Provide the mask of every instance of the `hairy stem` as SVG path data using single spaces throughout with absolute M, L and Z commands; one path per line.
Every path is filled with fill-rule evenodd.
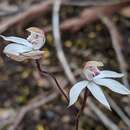
M 69 101 L 68 96 L 67 96 L 62 88 L 59 84 L 57 80 L 53 74 L 44 70 L 42 70 L 40 64 L 39 60 L 36 60 L 36 64 L 39 71 L 42 76 L 48 75 L 55 81 L 56 85 L 60 91 L 63 96 L 64 96 L 67 101 L 68 103 Z
M 89 92 L 87 88 L 86 87 L 84 94 L 83 100 L 80 110 L 77 115 L 76 118 L 76 126 L 75 130 L 78 130 L 79 126 L 79 120 L 81 115 L 84 110 L 86 104 L 87 98 L 89 94 Z

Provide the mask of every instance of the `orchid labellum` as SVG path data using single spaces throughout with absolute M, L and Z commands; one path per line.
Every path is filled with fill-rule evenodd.
M 114 79 L 116 78 L 120 78 L 124 76 L 122 73 L 118 73 L 113 71 L 107 70 L 103 70 L 101 71 L 97 68 L 104 65 L 100 62 L 94 61 L 90 61 L 88 62 L 87 62 L 83 70 L 83 73 L 85 77 L 85 80 L 81 81 L 80 81 L 73 86 L 70 90 L 69 95 L 69 106 L 73 105 L 77 100 L 79 96 L 83 89 L 87 88 L 95 98 L 107 108 L 110 109 L 110 106 L 103 92 L 102 87 L 106 87 L 110 89 L 111 91 L 124 95 L 130 94 L 130 90 L 127 89 L 124 85 Z
M 27 39 L 22 38 L 14 36 L 8 36 L 8 37 L 1 35 L 0 34 L 0 38 L 1 36 L 4 40 L 12 42 L 10 43 L 5 47 L 3 52 L 9 57 L 14 60 L 19 61 L 23 61 L 29 59 L 37 59 L 41 58 L 44 52 L 45 51 L 40 51 L 40 50 L 43 46 L 45 43 L 45 37 L 44 32 L 40 29 L 36 27 L 31 27 L 26 30 L 30 32 L 30 34 L 27 38 Z

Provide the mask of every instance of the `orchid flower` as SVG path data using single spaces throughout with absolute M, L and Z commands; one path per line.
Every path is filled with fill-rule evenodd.
M 101 71 L 97 68 L 102 66 L 104 65 L 100 62 L 94 61 L 88 61 L 85 66 L 83 70 L 83 73 L 85 77 L 85 80 L 81 81 L 80 81 L 73 86 L 70 90 L 69 95 L 69 106 L 73 105 L 77 100 L 80 94 L 83 89 L 87 88 L 95 98 L 107 108 L 110 110 L 111 110 L 110 106 L 101 88 L 104 86 L 110 89 L 111 91 L 124 95 L 130 94 L 130 90 L 127 89 L 124 85 L 119 82 L 113 79 L 116 78 L 120 78 L 124 76 L 122 73 L 118 73 L 113 71 L 107 70 L 103 70 Z
M 31 27 L 26 30 L 30 32 L 30 34 L 27 38 L 27 39 L 22 38 L 14 36 L 10 36 L 8 37 L 1 35 L 0 34 L 0 38 L 1 36 L 4 40 L 9 41 L 13 43 L 8 44 L 4 49 L 3 51 L 6 55 L 7 56 L 14 60 L 19 61 L 23 61 L 29 59 L 37 59 L 41 58 L 44 52 L 45 51 L 40 51 L 40 50 L 45 43 L 45 39 L 44 32 L 40 29 L 36 27 Z
M 41 75 L 43 76 L 47 75 L 51 77 L 55 82 L 58 88 L 64 96 L 68 102 L 68 98 L 64 91 L 61 87 L 57 80 L 53 74 L 42 69 L 40 63 L 39 59 L 41 58 L 44 52 L 44 51 L 39 50 L 44 46 L 45 42 L 45 37 L 44 32 L 40 29 L 36 27 L 31 27 L 27 29 L 26 30 L 31 33 L 30 34 L 27 38 L 27 39 L 22 38 L 14 36 L 10 36 L 8 37 L 1 35 L 0 36 L 1 37 L 5 40 L 8 41 L 13 42 L 9 44 L 4 48 L 4 51 L 3 51 L 6 55 L 7 56 L 14 60 L 19 61 L 23 61 L 29 59 L 34 59 L 36 63 L 38 69 Z

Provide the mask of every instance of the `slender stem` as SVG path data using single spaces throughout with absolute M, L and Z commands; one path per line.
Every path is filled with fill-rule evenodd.
M 82 103 L 81 108 L 76 117 L 76 130 L 78 130 L 79 126 L 79 120 L 81 115 L 84 110 L 86 103 L 87 98 L 89 94 L 89 92 L 87 88 L 86 87 L 84 94 L 84 98 Z
M 36 62 L 37 67 L 39 71 L 42 76 L 47 75 L 51 76 L 51 77 L 55 82 L 57 86 L 61 93 L 62 95 L 63 93 L 63 95 L 67 101 L 68 103 L 69 101 L 68 96 L 66 95 L 63 89 L 62 89 L 54 75 L 51 73 L 41 69 L 40 63 L 39 60 L 35 60 Z

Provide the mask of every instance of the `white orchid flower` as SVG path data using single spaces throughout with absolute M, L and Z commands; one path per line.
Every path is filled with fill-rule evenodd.
M 82 90 L 87 87 L 88 89 L 95 98 L 107 108 L 111 110 L 110 106 L 101 88 L 102 87 L 104 86 L 108 88 L 114 92 L 124 95 L 130 94 L 130 90 L 127 89 L 124 85 L 119 82 L 115 80 L 114 79 L 115 78 L 119 78 L 123 77 L 123 75 L 122 73 L 118 73 L 113 71 L 107 70 L 100 71 L 97 67 L 102 66 L 104 65 L 100 62 L 94 61 L 90 61 L 88 62 L 87 62 L 84 68 L 83 72 L 86 79 L 87 80 L 80 81 L 73 86 L 70 90 L 69 95 L 69 106 L 73 105 L 77 100 Z M 113 79 L 111 79 L 112 77 Z
M 36 27 L 31 27 L 26 30 L 30 32 L 30 34 L 27 38 L 27 39 L 22 38 L 13 36 L 5 37 L 7 36 L 0 35 L 4 40 L 12 42 L 13 43 L 8 44 L 4 49 L 3 52 L 9 57 L 14 60 L 19 61 L 23 61 L 29 59 L 38 59 L 42 57 L 44 51 L 40 51 L 40 50 L 45 43 L 45 39 L 44 32 L 40 29 Z

